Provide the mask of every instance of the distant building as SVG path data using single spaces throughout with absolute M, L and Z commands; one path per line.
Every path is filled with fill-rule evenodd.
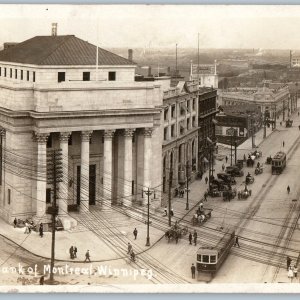
M 200 84 L 200 87 L 207 87 L 218 88 L 218 80 L 217 67 L 217 63 L 216 60 L 214 64 L 200 64 L 198 65 L 191 62 L 190 79 L 191 80 L 199 80 Z
M 296 52 L 292 53 L 291 52 L 290 63 L 292 68 L 299 68 L 300 66 L 300 53 Z

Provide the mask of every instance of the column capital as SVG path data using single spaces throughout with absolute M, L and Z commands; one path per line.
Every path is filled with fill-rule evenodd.
M 59 134 L 59 138 L 60 142 L 68 142 L 70 137 L 72 133 L 70 132 L 60 132 Z
M 115 131 L 116 130 L 105 130 L 104 133 L 104 138 L 107 139 L 112 139 L 114 135 Z
M 143 133 L 145 137 L 151 137 L 152 136 L 153 128 L 151 127 L 146 127 L 148 128 L 144 128 Z
M 6 132 L 6 130 L 4 128 L 0 128 L 0 136 L 3 137 L 5 136 Z
M 132 138 L 135 131 L 135 129 L 125 129 L 124 132 L 124 136 L 127 137 L 131 137 Z
M 81 131 L 81 140 L 83 141 L 87 141 L 85 142 L 89 141 L 93 132 L 94 131 Z
M 35 141 L 36 141 L 41 144 L 42 144 L 46 143 L 50 134 L 48 133 L 40 133 L 34 132 L 34 137 Z

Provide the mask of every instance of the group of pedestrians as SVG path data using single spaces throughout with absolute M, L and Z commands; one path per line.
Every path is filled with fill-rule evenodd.
M 181 189 L 175 188 L 175 197 L 179 196 L 177 197 L 182 198 L 184 197 L 184 192 L 185 194 L 184 189 Z
M 195 229 L 193 235 L 190 231 L 189 236 L 189 244 L 192 245 L 192 241 L 193 241 L 195 246 L 197 245 L 197 238 L 198 236 L 196 231 Z
M 71 246 L 69 250 L 70 258 L 72 259 L 77 258 L 77 247 L 75 246 Z
M 292 268 L 292 260 L 288 255 L 287 257 L 287 267 L 288 277 L 291 281 L 292 283 L 293 279 L 293 278 L 297 278 L 298 269 L 296 265 L 296 263 Z
M 167 206 L 165 206 L 164 211 L 164 216 L 168 216 L 168 211 Z M 173 217 L 174 216 L 174 212 L 173 208 L 171 208 L 170 213 L 171 217 Z

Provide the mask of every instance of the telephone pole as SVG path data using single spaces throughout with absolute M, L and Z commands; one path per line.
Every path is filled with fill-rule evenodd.
M 52 236 L 51 251 L 50 274 L 50 283 L 53 284 L 54 280 L 54 275 L 53 271 L 55 258 L 55 237 L 56 217 L 58 214 L 58 208 L 56 204 L 57 198 L 57 191 L 58 187 L 57 184 L 62 181 L 62 149 L 54 150 L 49 152 L 47 159 L 47 182 L 53 185 L 53 197 L 52 206 L 46 211 L 52 215 Z
M 168 216 L 169 226 L 171 226 L 171 198 L 172 200 L 171 193 L 172 181 L 173 173 L 171 170 L 169 173 L 169 186 L 168 201 L 168 213 L 169 211 Z

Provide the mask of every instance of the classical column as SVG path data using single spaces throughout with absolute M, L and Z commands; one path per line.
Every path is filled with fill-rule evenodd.
M 36 215 L 38 219 L 42 218 L 46 216 L 46 179 L 46 154 L 47 148 L 46 150 L 46 145 L 49 135 L 48 133 L 35 133 L 35 137 L 38 144 L 37 155 L 37 183 L 36 206 Z
M 68 141 L 71 134 L 71 132 L 61 132 L 59 137 L 60 143 L 60 148 L 62 151 L 62 173 L 63 173 L 61 182 L 59 182 L 58 202 L 59 210 L 59 215 L 61 216 L 65 216 L 67 215 L 68 207 Z
M 145 128 L 144 131 L 144 174 L 143 189 L 146 190 L 149 188 L 151 188 L 151 170 L 152 150 L 152 139 L 151 141 L 152 136 L 153 128 Z M 145 200 L 145 195 L 144 198 Z
M 81 134 L 81 166 L 80 171 L 81 169 L 80 176 L 80 211 L 88 211 L 89 209 L 89 150 L 90 140 L 92 133 L 92 131 L 82 131 Z
M 103 183 L 104 199 L 110 201 L 112 201 L 112 151 L 112 141 L 115 131 L 116 130 L 105 130 L 104 133 L 104 141 L 103 162 Z
M 134 132 L 134 129 L 125 129 L 124 136 L 124 164 L 123 185 L 123 194 L 125 202 L 126 203 L 131 202 L 132 200 L 132 196 L 131 198 L 132 192 L 132 182 L 133 178 L 132 173 L 132 140 Z

